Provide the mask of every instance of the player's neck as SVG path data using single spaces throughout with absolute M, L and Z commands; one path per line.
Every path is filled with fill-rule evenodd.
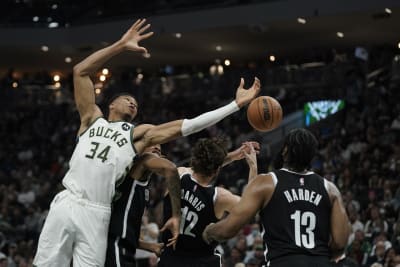
M 111 114 L 109 115 L 107 120 L 110 122 L 123 121 L 129 122 L 129 118 L 125 118 L 117 114 Z
M 195 172 L 193 172 L 192 176 L 200 185 L 205 187 L 209 185 L 212 179 L 213 178 L 209 176 L 205 176 Z
M 298 173 L 300 174 L 304 174 L 308 172 L 310 171 L 306 169 L 300 170 L 296 168 L 290 167 L 289 165 L 285 164 L 283 164 L 283 168 L 284 168 L 292 172 Z

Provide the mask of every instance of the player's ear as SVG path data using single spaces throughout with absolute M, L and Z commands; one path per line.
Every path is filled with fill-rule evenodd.
M 288 152 L 288 149 L 286 145 L 285 145 L 282 150 L 281 154 L 283 158 L 285 158 Z

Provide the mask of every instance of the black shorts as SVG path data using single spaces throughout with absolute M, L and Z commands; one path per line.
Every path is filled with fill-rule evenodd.
M 160 260 L 158 264 L 158 267 L 209 267 L 221 267 L 221 257 L 218 255 L 200 256 L 190 257 L 186 256 L 182 257 L 183 256 L 167 255 L 161 255 Z
M 121 242 L 119 238 L 114 238 L 109 236 L 108 239 L 105 267 L 115 267 L 119 266 L 124 267 L 136 267 L 135 258 L 135 250 L 131 251 L 133 249 L 128 249 L 124 246 L 123 242 Z
M 270 261 L 269 265 L 267 264 L 264 266 L 275 267 L 294 267 L 292 266 L 301 267 L 331 267 L 335 266 L 333 264 L 328 257 L 317 256 L 303 255 L 291 255 L 287 256 L 284 256 Z

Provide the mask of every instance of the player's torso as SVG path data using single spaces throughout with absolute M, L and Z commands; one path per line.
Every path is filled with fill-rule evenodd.
M 311 172 L 304 174 L 299 174 L 282 169 L 274 172 L 277 179 L 277 183 L 273 195 L 266 207 L 261 210 L 260 216 L 264 231 L 263 237 L 267 247 L 267 256 L 268 260 L 275 259 L 286 255 L 301 254 L 310 255 L 329 256 L 329 250 L 328 245 L 330 233 L 330 224 L 331 204 L 329 196 L 326 189 L 326 183 L 323 178 Z
M 120 180 L 129 172 L 136 154 L 132 142 L 132 137 L 133 125 L 126 122 L 109 122 L 102 118 L 98 118 L 84 133 L 79 136 L 79 139 L 69 163 L 70 167 L 63 181 L 64 186 L 75 194 L 89 200 L 97 203 L 110 204 L 115 192 L 115 187 Z
M 191 176 L 191 174 L 184 174 L 181 178 L 181 216 L 180 233 L 175 251 L 168 249 L 164 252 L 179 255 L 192 256 L 213 255 L 214 248 L 205 243 L 202 238 L 202 233 L 206 226 L 211 223 L 217 221 L 214 209 L 214 203 L 216 199 L 216 188 L 212 186 L 208 187 L 204 187 L 198 184 Z M 164 221 L 168 220 L 172 214 L 170 201 L 168 195 L 164 202 Z M 163 242 L 166 242 L 169 237 L 170 239 L 170 233 L 163 234 Z
M 137 243 L 140 236 L 140 231 L 143 214 L 149 200 L 148 179 L 144 182 L 142 182 L 135 180 L 128 176 L 116 189 L 116 193 L 112 205 L 112 210 L 109 230 L 109 234 L 114 237 L 118 237 L 124 240 L 124 247 L 133 250 L 137 248 Z M 146 174 L 146 177 L 150 177 L 150 174 Z

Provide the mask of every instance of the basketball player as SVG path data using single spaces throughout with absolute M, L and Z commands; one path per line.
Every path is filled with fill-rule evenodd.
M 218 223 L 209 225 L 203 233 L 204 240 L 209 243 L 214 240 L 221 241 L 232 237 L 259 211 L 262 225 L 264 229 L 263 237 L 266 247 L 265 254 L 268 262 L 267 266 L 276 267 L 290 267 L 295 266 L 302 267 L 319 266 L 317 267 L 331 266 L 330 260 L 343 252 L 349 236 L 349 222 L 342 202 L 341 195 L 335 185 L 309 170 L 310 163 L 317 149 L 317 141 L 313 134 L 305 129 L 294 129 L 285 138 L 282 151 L 282 158 L 283 168 L 267 174 L 260 174 L 248 184 L 240 201 L 226 218 Z
M 221 267 L 221 260 L 219 255 L 214 254 L 215 246 L 205 243 L 202 237 L 202 232 L 208 224 L 219 220 L 239 202 L 240 198 L 224 188 L 211 186 L 218 174 L 220 169 L 227 160 L 227 152 L 220 140 L 206 139 L 200 139 L 192 149 L 191 168 L 178 168 L 181 179 L 181 198 L 182 214 L 180 228 L 180 233 L 175 250 L 167 246 L 163 252 L 162 252 L 158 266 L 161 267 Z M 238 159 L 245 157 L 250 169 L 249 174 L 249 179 L 256 176 L 257 172 L 257 167 L 256 152 L 250 142 L 243 145 L 236 154 Z M 164 221 L 171 216 L 171 203 L 168 194 L 164 201 Z M 171 233 L 165 232 L 162 237 L 164 243 L 171 237 Z M 230 159 L 234 160 L 231 155 Z
M 103 113 L 95 103 L 95 97 L 93 84 L 90 78 L 107 60 L 124 51 L 131 51 L 146 53 L 146 49 L 137 43 L 148 38 L 154 33 L 145 31 L 151 26 L 145 24 L 145 20 L 140 19 L 136 21 L 120 40 L 111 45 L 92 54 L 74 67 L 74 95 L 81 122 L 78 132 L 78 141 L 70 161 L 70 168 L 62 181 L 66 189 L 58 194 L 52 201 L 48 215 L 39 239 L 38 249 L 34 261 L 34 265 L 40 267 L 69 266 L 72 258 L 74 267 L 85 266 L 103 266 L 105 262 L 108 230 L 111 210 L 110 205 L 115 193 L 115 186 L 119 184 L 129 171 L 137 154 L 141 154 L 146 147 L 167 142 L 182 136 L 187 136 L 213 125 L 227 116 L 235 112 L 248 103 L 259 93 L 260 85 L 257 77 L 249 90 L 243 89 L 244 82 L 242 78 L 234 101 L 225 106 L 192 119 L 178 120 L 152 127 L 145 125 L 134 127 L 130 122 L 137 114 L 137 101 L 131 96 L 127 94 L 116 96 L 109 106 L 109 114 L 107 120 L 103 117 Z M 178 228 L 180 216 L 175 213 L 169 226 L 172 230 Z
M 122 184 L 117 187 L 118 192 L 113 203 L 109 229 L 107 250 L 105 267 L 135 267 L 135 254 L 136 248 L 141 248 L 159 254 L 162 247 L 159 243 L 148 243 L 140 240 L 140 232 L 141 224 L 146 202 L 149 196 L 147 186 L 151 175 L 154 173 L 166 178 L 168 190 L 173 192 L 172 197 L 173 214 L 179 214 L 180 208 L 180 182 L 178 173 L 175 165 L 171 162 L 161 156 L 161 149 L 160 145 L 155 145 L 145 149 L 144 153 L 138 157 L 133 166 L 128 178 L 124 180 Z M 178 231 L 172 234 L 172 236 L 167 245 L 171 245 L 175 242 L 179 232 Z

